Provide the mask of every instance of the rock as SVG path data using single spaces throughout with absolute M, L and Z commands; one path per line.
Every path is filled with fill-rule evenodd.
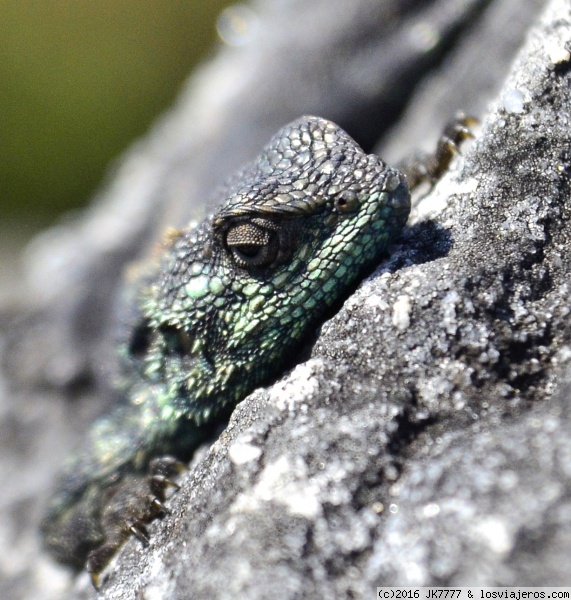
M 24 321 L 17 343 L 6 341 L 4 378 L 18 384 L 0 387 L 1 420 L 6 448 L 0 466 L 7 482 L 0 538 L 14 549 L 1 563 L 0 596 L 10 599 L 41 597 L 95 598 L 86 575 L 72 582 L 40 555 L 33 529 L 45 491 L 63 455 L 105 400 L 91 374 L 108 347 L 105 334 L 91 344 L 76 324 L 94 314 L 91 328 L 111 321 L 84 301 L 99 281 L 111 295 L 123 260 L 138 254 L 161 196 L 175 204 L 191 182 L 214 182 L 208 162 L 223 154 L 207 153 L 186 177 L 180 167 L 198 153 L 197 139 L 216 150 L 216 130 L 235 127 L 225 151 L 230 152 L 242 138 L 247 152 L 289 111 L 318 112 L 349 127 L 364 115 L 403 110 L 403 102 L 379 92 L 406 70 L 394 57 L 409 60 L 417 85 L 421 65 L 429 61 L 431 77 L 413 91 L 388 152 L 397 154 L 407 138 L 420 136 L 419 121 L 429 133 L 441 110 L 472 109 L 484 117 L 476 139 L 432 192 L 418 201 L 409 226 L 391 254 L 323 326 L 305 361 L 270 388 L 256 391 L 239 405 L 223 433 L 210 449 L 200 451 L 169 503 L 170 515 L 150 527 L 152 539 L 149 549 L 131 539 L 106 572 L 101 595 L 108 598 L 369 597 L 377 585 L 571 585 L 567 561 L 571 548 L 571 363 L 571 327 L 569 319 L 570 155 L 571 6 L 563 0 L 552 0 L 538 18 L 539 2 L 466 2 L 453 19 L 444 2 L 431 3 L 424 26 L 441 27 L 446 41 L 436 54 L 396 52 L 418 24 L 411 8 L 393 37 L 374 37 L 373 2 L 353 2 L 343 18 L 319 19 L 325 4 L 317 1 L 300 20 L 301 2 L 256 4 L 267 28 L 262 39 L 290 68 L 275 63 L 275 73 L 296 72 L 283 55 L 285 38 L 272 34 L 296 12 L 299 28 L 291 33 L 298 46 L 315 45 L 302 69 L 299 106 L 281 86 L 282 102 L 263 102 L 251 89 L 273 94 L 272 86 L 229 91 L 206 124 L 197 118 L 219 74 L 251 58 L 252 50 L 222 52 L 163 124 L 130 157 L 94 211 L 67 232 L 84 242 L 84 256 L 61 245 L 69 269 L 38 304 L 33 322 Z M 387 57 L 372 94 L 348 101 L 348 86 L 309 101 L 312 75 L 328 80 L 335 66 L 343 81 L 376 72 L 374 57 Z M 112 210 L 131 196 L 125 212 L 140 215 L 127 234 Z M 521 32 L 535 23 L 508 74 L 509 51 L 521 43 Z M 388 127 L 376 121 L 361 138 L 371 145 Z M 101 246 L 96 246 L 98 226 L 118 224 Z M 487 109 L 476 89 L 493 92 L 495 99 Z M 322 23 L 324 37 L 307 35 L 313 22 Z M 374 14 L 379 19 L 399 4 L 387 2 Z M 255 117 L 262 123 L 252 136 L 245 133 Z M 465 71 L 469 63 L 478 88 L 471 87 Z M 331 59 L 332 48 L 340 49 L 342 65 Z M 157 178 L 151 191 L 148 186 L 148 168 Z M 65 295 L 79 281 L 79 296 Z M 33 332 L 45 342 L 35 349 Z M 61 296 L 70 301 L 49 309 Z

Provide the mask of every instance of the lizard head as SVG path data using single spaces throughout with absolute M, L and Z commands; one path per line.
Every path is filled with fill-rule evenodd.
M 218 210 L 198 227 L 178 235 L 166 253 L 156 282 L 152 286 L 145 309 L 156 337 L 155 346 L 145 359 L 145 374 L 173 387 L 199 404 L 213 398 L 242 395 L 277 372 L 284 358 L 322 318 L 327 309 L 344 297 L 366 271 L 374 266 L 405 224 L 410 208 L 410 198 L 405 178 L 374 155 L 367 155 L 347 133 L 331 122 L 321 118 L 303 117 L 281 129 L 253 163 L 238 173 L 221 192 L 225 201 Z

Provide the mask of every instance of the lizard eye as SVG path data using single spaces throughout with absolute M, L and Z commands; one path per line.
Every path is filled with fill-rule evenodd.
M 230 250 L 235 261 L 240 267 L 262 267 L 269 266 L 275 259 L 278 253 L 278 240 L 275 232 L 267 228 L 254 223 L 241 223 L 229 228 L 226 234 L 226 245 Z

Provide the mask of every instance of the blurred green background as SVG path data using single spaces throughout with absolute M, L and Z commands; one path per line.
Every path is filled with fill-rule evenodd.
M 145 132 L 155 117 L 171 103 L 193 66 L 205 58 L 216 40 L 216 19 L 222 8 L 230 4 L 229 0 L 53 0 L 0 0 L 0 221 L 0 227 L 22 238 L 55 221 L 62 212 L 85 203 L 101 181 L 106 168 L 135 138 Z

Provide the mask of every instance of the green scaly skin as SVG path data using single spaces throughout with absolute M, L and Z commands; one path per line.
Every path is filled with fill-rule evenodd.
M 302 117 L 280 130 L 251 165 L 237 174 L 222 192 L 223 205 L 200 225 L 172 236 L 154 273 L 140 287 L 136 301 L 141 318 L 129 343 L 120 349 L 123 363 L 122 402 L 108 415 L 95 422 L 84 443 L 67 465 L 43 523 L 44 544 L 59 561 L 82 568 L 90 551 L 101 545 L 106 534 L 100 520 L 103 506 L 113 502 L 113 489 L 138 474 L 144 475 L 151 459 L 165 453 L 186 459 L 204 437 L 205 425 L 226 413 L 256 387 L 270 382 L 283 372 L 285 362 L 322 320 L 328 309 L 342 298 L 378 261 L 405 224 L 410 210 L 410 195 L 404 176 L 374 155 L 367 155 L 339 126 L 318 117 Z

